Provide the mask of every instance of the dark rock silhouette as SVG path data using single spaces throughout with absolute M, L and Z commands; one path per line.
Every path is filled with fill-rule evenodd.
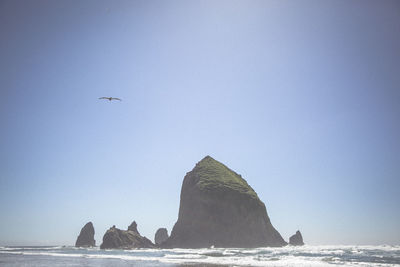
M 94 235 L 95 233 L 94 228 L 92 222 L 88 222 L 81 230 L 81 231 L 76 241 L 75 247 L 94 247 L 95 245 Z
M 160 247 L 169 248 L 203 248 L 212 246 L 219 247 L 244 247 L 242 248 L 269 246 L 277 247 L 287 245 L 277 230 L 272 226 L 264 204 L 258 197 L 256 193 L 242 177 L 221 163 L 207 156 L 198 162 L 192 171 L 186 174 L 182 186 L 180 200 L 180 206 L 178 219 L 172 230 L 170 238 L 163 243 Z
M 134 220 L 129 227 L 128 225 L 128 231 L 132 231 L 137 233 L 139 234 L 138 230 L 137 229 L 137 224 Z
M 137 225 L 135 221 L 128 227 L 128 230 L 121 230 L 115 227 L 115 225 L 108 230 L 103 237 L 103 242 L 100 247 L 102 249 L 124 249 L 147 248 L 151 248 L 155 247 L 153 243 L 147 238 L 140 235 L 137 229 Z
M 168 232 L 166 228 L 159 228 L 155 234 L 155 239 L 154 237 L 155 243 L 156 245 L 160 245 L 161 244 L 168 239 L 169 235 L 168 237 Z
M 304 245 L 303 239 L 301 234 L 299 230 L 297 230 L 295 235 L 294 235 L 289 238 L 289 244 L 295 246 L 300 246 Z

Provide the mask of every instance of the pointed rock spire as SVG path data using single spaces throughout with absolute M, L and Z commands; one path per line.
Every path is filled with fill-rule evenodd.
M 76 241 L 75 247 L 94 247 L 95 245 L 94 235 L 95 233 L 94 228 L 92 222 L 88 222 L 81 230 L 81 231 Z
M 295 246 L 300 246 L 304 245 L 303 239 L 300 231 L 298 230 L 295 235 L 291 236 L 289 239 L 289 244 Z

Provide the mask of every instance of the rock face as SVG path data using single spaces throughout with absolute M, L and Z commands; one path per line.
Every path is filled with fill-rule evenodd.
M 166 228 L 159 228 L 156 233 L 155 236 L 154 241 L 155 239 L 155 244 L 158 245 L 162 244 L 163 242 L 167 240 L 169 236 L 168 237 L 168 232 Z
M 138 230 L 137 229 L 137 224 L 134 220 L 129 227 L 128 225 L 128 231 L 132 231 L 137 233 L 139 234 Z
M 303 239 L 301 234 L 299 230 L 297 230 L 295 235 L 291 236 L 289 240 L 289 244 L 295 246 L 300 246 L 304 245 Z
M 135 221 L 128 227 L 128 230 L 121 230 L 113 226 L 107 231 L 103 237 L 103 242 L 100 247 L 102 249 L 125 249 L 146 248 L 151 248 L 155 247 L 151 241 L 145 237 L 141 236 L 137 230 L 137 225 Z
M 177 221 L 173 228 L 170 238 L 160 246 L 167 248 L 204 248 L 212 246 L 219 247 L 240 247 L 244 248 L 268 246 L 283 246 L 287 244 L 271 223 L 264 204 L 258 197 L 256 193 L 242 177 L 221 163 L 208 156 L 198 162 L 192 171 L 186 174 L 181 190 L 179 216 Z
M 75 247 L 93 247 L 95 246 L 94 233 L 95 235 L 94 228 L 92 222 L 88 222 L 81 230 L 81 231 L 76 241 Z

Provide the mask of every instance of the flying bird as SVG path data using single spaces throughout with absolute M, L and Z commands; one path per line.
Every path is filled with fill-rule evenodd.
M 101 97 L 98 99 L 106 99 L 110 101 L 115 100 L 123 101 L 119 98 L 111 97 Z

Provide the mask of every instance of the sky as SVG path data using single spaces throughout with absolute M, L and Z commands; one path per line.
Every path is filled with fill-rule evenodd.
M 400 1 L 317 1 L 120 1 L 17 1 L 0 0 L 0 245 L 73 245 L 83 225 L 90 220 L 94 223 L 96 244 L 100 245 L 105 231 L 113 225 L 124 230 L 135 219 L 139 232 L 153 240 L 157 228 L 166 227 L 170 233 L 178 215 L 181 185 L 184 177 L 204 156 L 209 155 L 243 176 L 266 205 L 271 222 L 286 240 L 299 229 L 308 245 L 355 244 L 359 245 L 400 244 L 400 104 Z M 103 96 L 121 97 L 122 101 L 98 100 Z

